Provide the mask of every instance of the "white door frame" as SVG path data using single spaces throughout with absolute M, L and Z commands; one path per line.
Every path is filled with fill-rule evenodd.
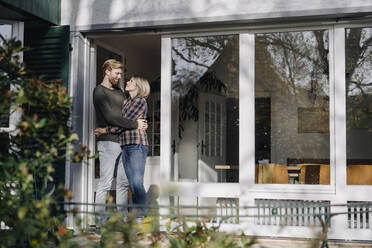
M 78 134 L 80 143 L 87 145 L 90 149 L 92 142 L 91 133 L 92 125 L 90 113 L 92 112 L 93 104 L 90 96 L 92 93 L 90 89 L 91 78 L 90 77 L 90 41 L 80 33 L 71 31 L 70 36 L 70 42 L 72 46 L 72 50 L 70 58 L 70 64 L 68 92 L 69 96 L 73 99 L 72 124 L 72 131 Z M 72 202 L 83 203 L 75 207 L 82 213 L 77 216 L 82 219 L 81 227 L 86 228 L 90 222 L 89 212 L 92 208 L 91 204 L 91 178 L 94 172 L 92 174 L 92 159 L 85 158 L 82 163 L 72 163 L 67 156 L 65 169 L 66 173 L 65 180 L 67 188 L 72 191 L 73 197 Z M 76 225 L 74 216 L 68 213 L 66 224 L 68 228 L 79 229 Z M 64 206 L 66 210 L 72 210 L 75 206 Z

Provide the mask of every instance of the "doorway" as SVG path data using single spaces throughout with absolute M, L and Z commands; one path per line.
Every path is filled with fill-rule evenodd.
M 102 82 L 103 76 L 102 65 L 108 59 L 115 59 L 119 61 L 124 65 L 123 76 L 119 84 L 120 89 L 125 89 L 125 83 L 131 76 L 136 75 L 146 78 L 150 82 L 151 92 L 147 100 L 148 108 L 148 128 L 147 132 L 149 143 L 149 150 L 146 165 L 144 182 L 146 190 L 150 189 L 152 185 L 157 185 L 159 180 L 160 150 L 160 85 L 161 49 L 160 45 L 161 43 L 160 36 L 154 35 L 115 36 L 111 36 L 107 35 L 92 39 L 91 44 L 91 65 L 94 70 L 95 82 L 94 87 L 98 85 Z M 100 173 L 99 159 L 96 159 L 94 165 L 94 175 L 92 181 L 93 202 L 94 200 Z M 111 187 L 110 195 L 115 199 L 116 196 L 115 179 Z M 91 148 L 92 151 L 97 151 L 96 146 L 96 142 L 92 142 L 95 144 Z M 97 126 L 94 123 L 93 129 Z

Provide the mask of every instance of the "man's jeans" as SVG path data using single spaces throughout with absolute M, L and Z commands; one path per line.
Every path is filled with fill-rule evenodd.
M 149 147 L 138 144 L 131 145 L 127 145 L 123 146 L 122 157 L 123 162 L 126 174 L 128 178 L 129 183 L 132 194 L 132 198 L 133 204 L 147 204 L 147 195 L 146 191 L 144 187 L 144 178 L 145 166 L 148 149 Z M 147 208 L 140 207 L 142 208 L 138 208 L 139 214 L 143 215 L 147 213 Z
M 100 176 L 96 192 L 96 199 L 95 203 L 100 204 L 105 204 L 107 194 L 111 187 L 114 178 L 115 168 L 117 168 L 116 185 L 116 202 L 118 210 L 122 212 L 125 216 L 128 212 L 127 208 L 120 205 L 128 205 L 128 180 L 121 160 L 122 160 L 121 152 L 122 152 L 120 144 L 115 142 L 109 141 L 98 141 L 97 144 L 99 156 L 100 166 Z M 96 213 L 100 215 L 99 221 L 103 221 L 107 218 L 104 214 L 105 210 L 105 206 L 96 206 L 95 209 Z

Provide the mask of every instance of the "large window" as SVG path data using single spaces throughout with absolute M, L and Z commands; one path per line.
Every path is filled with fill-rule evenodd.
M 328 59 L 329 47 L 329 39 L 328 30 L 315 30 L 313 31 L 279 32 L 256 34 L 255 39 L 255 169 L 255 183 L 292 184 L 330 184 L 330 144 L 329 111 L 329 63 Z
M 0 119 L 0 128 L 9 128 L 10 107 L 11 106 L 4 106 L 4 109 L 3 107 L 1 108 Z M 6 40 L 11 38 L 12 36 L 12 25 L 10 24 L 0 24 L 0 35 Z M 10 84 L 8 87 L 2 88 L 0 93 L 1 95 L 5 95 L 6 94 L 5 90 L 6 91 L 10 90 Z M 3 41 L 4 40 L 0 39 L 0 46 L 3 46 Z
M 239 35 L 218 35 L 216 36 L 172 38 L 172 146 L 174 157 L 172 170 L 175 174 L 175 180 L 185 180 L 199 182 L 239 182 Z
M 354 185 L 372 185 L 372 28 L 352 28 L 346 29 L 345 46 L 346 68 L 346 102 L 347 154 L 347 184 Z

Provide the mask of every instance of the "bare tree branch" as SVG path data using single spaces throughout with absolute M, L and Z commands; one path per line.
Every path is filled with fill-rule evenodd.
M 173 47 L 172 46 L 172 50 L 180 57 L 187 62 L 195 64 L 199 66 L 206 67 L 204 68 L 209 68 L 209 67 L 205 65 L 192 60 L 188 59 L 181 53 L 176 49 Z

